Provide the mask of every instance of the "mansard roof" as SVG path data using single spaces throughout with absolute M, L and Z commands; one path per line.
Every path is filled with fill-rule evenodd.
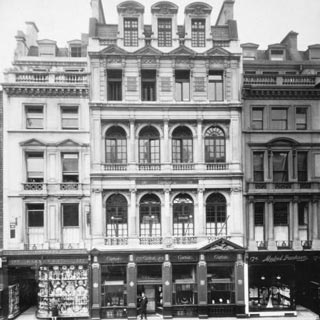
M 175 4 L 171 2 L 167 1 L 161 1 L 152 5 L 151 10 L 152 13 L 171 14 L 176 14 L 178 11 L 178 6 Z
M 212 8 L 209 4 L 201 2 L 194 2 L 185 7 L 185 14 L 189 14 L 200 15 L 206 14 L 208 15 L 211 13 L 212 9 Z
M 129 14 L 130 13 L 144 13 L 144 6 L 141 4 L 135 1 L 126 1 L 121 3 L 117 6 L 117 10 L 119 14 L 121 12 Z

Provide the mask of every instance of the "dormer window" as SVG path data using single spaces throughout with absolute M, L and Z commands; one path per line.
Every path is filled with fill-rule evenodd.
M 191 38 L 192 36 L 192 42 L 191 40 L 192 47 L 205 47 L 205 19 L 192 19 L 192 33 Z
M 124 46 L 138 46 L 138 19 L 136 18 L 124 18 Z
M 282 49 L 271 49 L 270 52 L 270 60 L 273 61 L 283 61 L 284 59 L 284 50 Z
M 82 56 L 81 51 L 82 53 L 81 46 L 82 45 L 76 45 L 78 46 L 73 45 L 75 46 L 71 46 L 70 51 L 71 58 L 72 57 L 80 57 Z
M 172 19 L 168 19 L 160 18 L 158 20 L 158 46 L 161 47 L 171 47 L 172 45 Z

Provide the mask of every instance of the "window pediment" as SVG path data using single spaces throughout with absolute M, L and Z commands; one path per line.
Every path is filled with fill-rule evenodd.
M 216 48 L 212 48 L 205 52 L 206 55 L 213 56 L 220 56 L 227 57 L 231 56 L 231 53 L 225 49 L 224 48 L 220 48 L 214 47 Z
M 140 13 L 144 13 L 144 6 L 141 4 L 135 1 L 127 1 L 120 3 L 117 7 L 118 14 L 119 13 L 123 13 L 127 15 L 132 15 Z
M 144 55 L 161 55 L 162 53 L 162 52 L 153 47 L 149 45 L 147 45 L 142 48 L 136 51 L 135 54 Z
M 299 145 L 300 144 L 296 141 L 292 139 L 284 138 L 277 138 L 272 140 L 267 144 L 270 148 L 279 146 L 283 147 L 284 146 L 291 147 Z
M 178 12 L 178 6 L 171 2 L 167 1 L 162 1 L 157 3 L 156 2 L 153 6 L 152 4 L 151 11 L 153 13 L 157 13 L 162 15 L 175 14 Z
M 182 55 L 186 56 L 195 55 L 195 51 L 193 51 L 193 50 L 189 48 L 184 45 L 180 45 L 180 46 L 169 53 L 172 55 Z
M 202 250 L 213 251 L 217 251 L 234 250 L 244 250 L 244 248 L 226 239 L 222 238 L 221 238 L 202 248 Z
M 211 13 L 212 9 L 213 8 L 209 5 L 205 3 L 201 2 L 194 2 L 196 3 L 192 3 L 185 8 L 185 14 L 200 15 L 208 15 Z
M 100 54 L 116 55 L 123 54 L 127 54 L 128 52 L 114 44 L 109 45 L 107 48 L 106 48 L 101 51 L 100 50 Z
M 87 144 L 81 144 L 75 141 L 70 139 L 65 139 L 67 140 L 64 140 L 56 144 L 57 147 L 80 147 L 87 146 Z
M 46 146 L 46 144 L 36 139 L 31 139 L 27 140 L 23 142 L 20 143 L 21 146 Z

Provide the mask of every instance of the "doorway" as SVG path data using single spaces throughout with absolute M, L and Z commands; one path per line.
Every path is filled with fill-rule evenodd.
M 159 283 L 155 284 L 154 282 L 152 283 L 143 283 L 145 284 L 138 283 L 137 292 L 138 304 L 141 297 L 142 292 L 144 292 L 148 300 L 147 309 L 147 313 L 150 314 L 155 314 L 157 313 L 162 314 L 162 285 Z

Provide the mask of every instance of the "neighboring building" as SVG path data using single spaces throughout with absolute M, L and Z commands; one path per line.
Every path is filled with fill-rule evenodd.
M 37 40 L 38 29 L 33 22 L 27 22 L 27 33 L 19 31 L 16 37 L 17 43 L 13 65 L 5 74 L 5 80 L 3 84 L 4 106 L 4 135 L 3 139 L 4 155 L 4 243 L 2 255 L 1 283 L 2 293 L 3 316 L 15 317 L 22 309 L 38 303 L 38 317 L 49 317 L 50 299 L 52 295 L 59 297 L 60 311 L 66 315 L 88 315 L 88 293 L 88 281 L 84 281 L 83 304 L 78 303 L 80 298 L 73 290 L 74 301 L 59 296 L 58 288 L 62 288 L 66 278 L 69 284 L 81 274 L 84 278 L 88 268 L 88 250 L 90 246 L 90 231 L 88 220 L 90 209 L 90 175 L 88 85 L 87 77 L 86 36 L 81 40 L 70 41 L 67 48 L 58 48 L 54 40 Z M 77 275 L 71 266 L 69 266 L 76 264 Z M 80 312 L 79 304 L 84 307 Z M 81 263 L 83 268 L 77 268 Z M 61 276 L 68 271 L 68 275 Z
M 258 45 L 250 43 L 243 44 L 243 67 L 244 71 L 243 90 L 244 109 L 243 114 L 243 128 L 246 188 L 245 193 L 245 201 L 247 216 L 249 280 L 249 313 L 261 315 L 265 312 L 276 315 L 295 313 L 296 305 L 302 305 L 313 308 L 319 303 L 318 289 L 320 285 L 320 219 L 319 215 L 320 193 L 320 45 L 310 45 L 305 53 L 297 50 L 297 33 L 291 31 L 279 44 L 270 45 L 267 50 L 258 50 Z
M 100 0 L 92 0 L 93 17 L 90 21 L 88 53 L 91 73 L 90 103 L 91 153 L 91 222 L 93 255 L 92 276 L 92 318 L 136 317 L 137 297 L 143 290 L 149 299 L 148 313 L 161 312 L 165 317 L 216 316 L 244 314 L 244 226 L 242 194 L 241 115 L 240 87 L 241 79 L 241 50 L 238 39 L 236 22 L 233 18 L 233 0 L 224 1 L 215 25 L 210 26 L 212 6 L 197 2 L 186 5 L 184 25 L 179 25 L 177 21 L 178 6 L 168 1 L 162 1 L 151 5 L 151 24 L 144 24 L 144 6 L 134 1 L 126 1 L 117 6 L 119 25 L 107 24 Z

